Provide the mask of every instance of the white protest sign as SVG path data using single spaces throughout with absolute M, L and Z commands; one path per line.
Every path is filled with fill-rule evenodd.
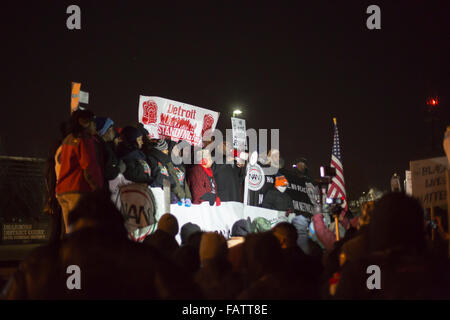
M 79 103 L 88 104 L 89 102 L 89 93 L 84 91 L 81 91 L 80 89 L 79 94 Z
M 410 196 L 412 196 L 412 185 L 411 176 L 411 172 L 410 170 L 406 170 L 405 173 L 405 193 Z
M 234 118 L 232 116 L 231 120 L 232 124 L 233 144 L 233 148 L 239 150 L 245 150 L 247 149 L 246 128 L 246 124 L 244 119 Z
M 176 101 L 154 96 L 144 96 L 140 95 L 139 104 L 138 119 L 149 132 L 150 139 L 170 139 L 174 141 L 183 140 L 195 146 L 201 146 L 204 133 L 209 129 L 214 130 L 217 124 L 219 113 L 217 112 Z
M 448 170 L 449 165 L 446 157 L 440 157 L 434 158 L 414 161 L 410 161 L 410 166 L 412 186 L 412 196 L 420 200 L 424 208 L 429 208 L 437 206 L 447 206 L 446 177 L 446 170 Z

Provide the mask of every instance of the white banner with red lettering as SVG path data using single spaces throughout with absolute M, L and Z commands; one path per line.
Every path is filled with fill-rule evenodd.
M 209 129 L 214 130 L 217 124 L 219 113 L 217 112 L 195 106 L 180 102 L 159 97 L 151 96 L 143 96 L 141 95 L 139 99 L 139 109 L 138 114 L 139 120 L 149 132 L 150 139 L 170 139 L 174 141 L 183 140 L 195 146 L 201 146 L 204 133 Z

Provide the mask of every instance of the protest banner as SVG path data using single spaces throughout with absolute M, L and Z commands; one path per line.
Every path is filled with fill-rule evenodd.
M 314 213 L 314 207 L 320 203 L 319 188 L 313 183 L 312 179 L 306 177 L 302 177 L 289 170 L 281 169 L 280 173 L 284 175 L 288 181 L 288 186 L 285 192 L 292 198 L 294 210 L 295 214 L 303 214 L 307 216 L 312 216 Z
M 245 120 L 244 119 L 234 118 L 232 116 L 231 120 L 232 124 L 233 144 L 233 148 L 237 150 L 246 150 L 247 148 L 246 126 Z
M 414 161 L 410 161 L 410 165 L 412 188 L 412 196 L 420 200 L 424 208 L 443 207 L 447 206 L 446 177 L 446 170 L 448 170 L 449 165 L 446 157 L 440 157 L 434 158 Z
M 201 146 L 203 136 L 208 129 L 214 130 L 217 124 L 219 113 L 217 112 L 195 106 L 180 102 L 159 97 L 151 96 L 144 96 L 140 95 L 139 102 L 138 119 L 149 132 L 149 139 L 170 139 L 174 141 L 183 140 L 194 146 Z

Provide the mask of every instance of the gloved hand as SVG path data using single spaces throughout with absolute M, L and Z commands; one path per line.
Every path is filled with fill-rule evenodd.
M 216 197 L 216 206 L 220 206 L 221 205 L 221 201 L 219 197 Z
M 206 201 L 208 201 L 211 206 L 213 206 L 215 201 L 215 195 L 211 193 L 206 193 L 199 199 Z
M 185 205 L 186 207 L 190 207 L 192 205 L 191 200 L 192 199 L 187 198 L 185 201 Z
M 179 206 L 183 206 L 185 203 L 185 199 L 183 198 L 179 200 L 178 203 Z

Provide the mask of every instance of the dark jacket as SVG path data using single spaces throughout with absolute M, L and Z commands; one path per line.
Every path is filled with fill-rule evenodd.
M 163 183 L 164 179 L 169 179 L 172 190 L 175 186 L 175 179 L 171 176 L 167 167 L 167 164 L 170 163 L 170 156 L 165 154 L 157 149 L 152 149 L 146 153 L 147 162 L 150 166 L 152 172 L 153 186 L 156 187 L 163 187 Z
M 249 190 L 249 200 L 248 200 L 250 205 L 255 206 L 262 206 L 262 204 L 263 198 L 270 189 L 274 186 L 274 182 L 276 174 L 272 175 L 265 175 L 264 180 L 265 178 L 265 182 L 261 189 L 257 191 L 253 191 Z M 264 171 L 264 168 L 268 169 L 272 166 L 258 162 L 258 164 Z
M 212 168 L 215 180 L 216 180 L 218 188 L 218 195 L 221 201 L 232 201 L 241 202 L 241 191 L 243 182 L 245 178 L 245 167 L 240 168 L 235 165 L 237 164 L 225 164 L 225 157 L 222 164 L 213 163 Z
M 159 150 L 153 149 L 147 152 L 147 160 L 152 170 L 153 186 L 162 188 L 164 179 L 168 179 L 170 181 L 171 189 L 171 197 L 174 201 L 178 201 L 182 199 L 191 199 L 191 194 L 188 186 L 186 182 L 186 171 L 183 165 L 174 165 L 171 160 L 170 153 L 167 155 Z
M 119 165 L 120 161 L 116 154 L 114 150 L 114 142 L 104 142 L 102 139 L 103 145 L 105 158 L 104 161 L 104 172 L 105 178 L 107 181 L 112 180 L 116 178 L 120 172 L 120 168 Z
M 131 181 L 138 183 L 145 183 L 150 184 L 152 183 L 151 172 L 150 168 L 146 162 L 146 158 L 143 152 L 139 150 L 134 148 L 125 142 L 119 145 L 117 154 L 120 160 L 124 161 L 126 168 L 125 172 L 123 173 L 125 178 Z
M 289 195 L 288 196 L 285 192 L 283 193 L 278 190 L 279 189 L 273 188 L 272 189 L 268 191 L 264 197 L 262 205 L 263 208 L 266 208 L 281 211 L 293 210 L 293 207 L 292 200 Z

